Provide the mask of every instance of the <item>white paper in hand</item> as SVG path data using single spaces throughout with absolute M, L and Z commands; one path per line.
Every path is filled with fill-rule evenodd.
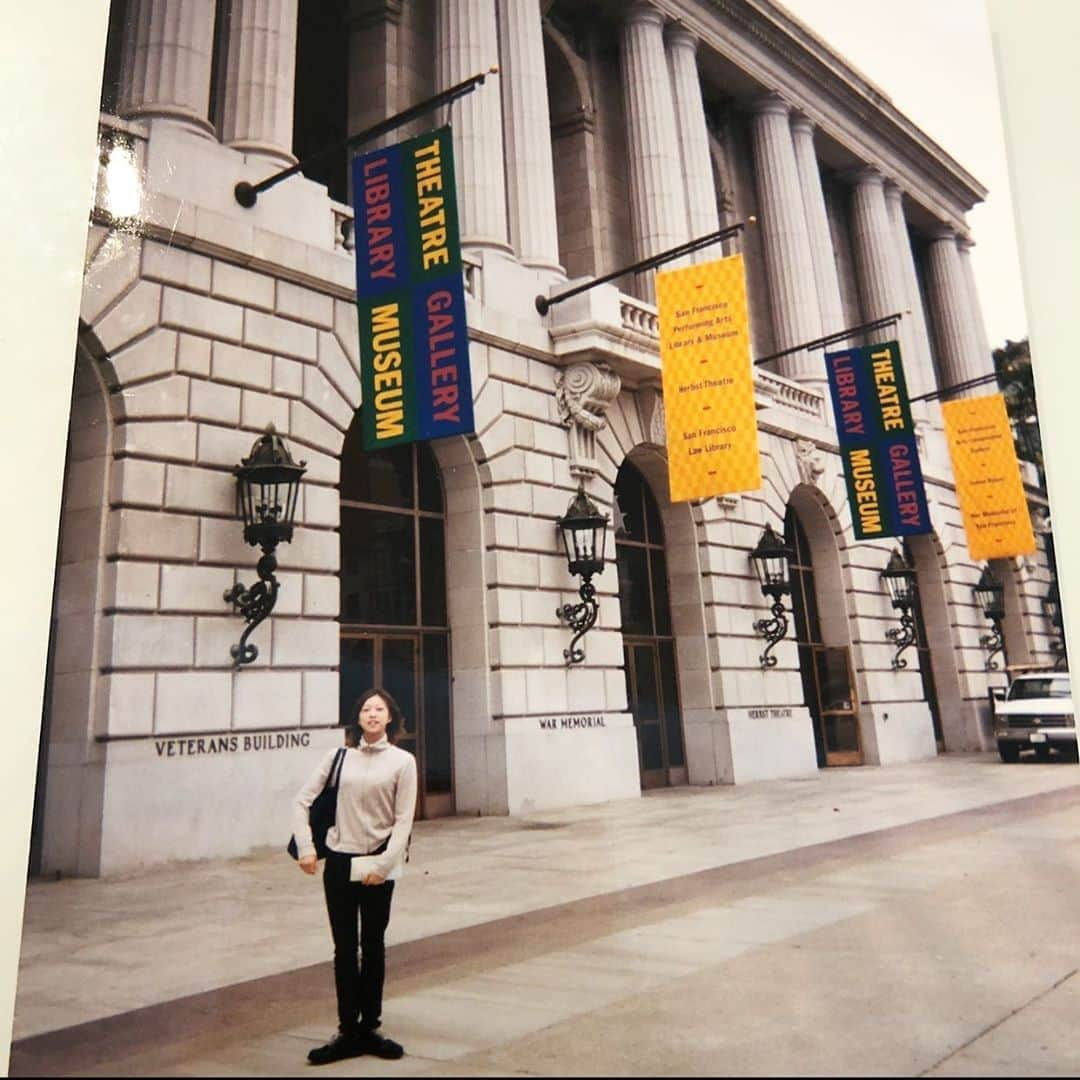
M 373 856 L 361 856 L 357 855 L 352 857 L 350 872 L 350 880 L 356 882 L 360 881 L 370 873 L 376 872 L 377 857 Z

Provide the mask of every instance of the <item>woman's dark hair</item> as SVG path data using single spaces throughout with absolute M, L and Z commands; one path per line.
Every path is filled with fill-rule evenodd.
M 404 725 L 403 713 L 393 696 L 384 689 L 375 687 L 367 690 L 357 698 L 346 715 L 346 740 L 349 745 L 358 746 L 362 737 L 362 730 L 359 723 L 359 714 L 365 703 L 374 696 L 379 696 L 386 703 L 390 718 L 387 728 L 387 736 L 392 742 L 396 739 Z

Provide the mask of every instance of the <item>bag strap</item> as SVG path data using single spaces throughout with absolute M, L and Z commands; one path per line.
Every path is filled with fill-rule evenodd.
M 341 772 L 343 768 L 343 764 L 346 751 L 346 747 L 340 747 L 337 751 L 331 768 L 326 787 L 336 789 L 339 785 Z

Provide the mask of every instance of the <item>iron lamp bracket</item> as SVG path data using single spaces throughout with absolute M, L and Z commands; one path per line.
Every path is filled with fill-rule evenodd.
M 277 567 L 276 559 L 272 552 L 266 552 L 260 559 L 256 568 L 260 580 L 248 588 L 238 583 L 224 593 L 224 600 L 233 605 L 247 623 L 239 642 L 231 647 L 230 652 L 236 668 L 254 661 L 258 655 L 258 646 L 248 643 L 249 637 L 258 625 L 269 616 L 275 605 L 279 589 L 279 583 L 274 574 Z
M 764 618 L 756 620 L 753 625 L 754 631 L 766 639 L 767 645 L 760 657 L 760 664 L 763 669 L 775 667 L 777 663 L 777 658 L 770 654 L 774 646 L 785 637 L 788 625 L 788 612 L 780 599 L 776 596 L 771 608 L 772 618 Z
M 595 597 L 595 588 L 587 578 L 579 587 L 580 604 L 566 604 L 556 609 L 557 618 L 575 632 L 569 647 L 563 653 L 567 666 L 582 662 L 585 657 L 584 649 L 577 646 L 578 641 L 596 624 L 598 613 L 598 603 Z

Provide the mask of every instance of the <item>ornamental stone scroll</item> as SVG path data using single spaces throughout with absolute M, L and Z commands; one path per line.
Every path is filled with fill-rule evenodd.
M 606 364 L 581 361 L 570 365 L 555 376 L 556 400 L 562 422 L 569 430 L 569 468 L 572 475 L 585 477 L 596 473 L 599 467 L 596 458 L 596 434 L 606 425 L 605 412 L 621 391 L 621 380 Z

